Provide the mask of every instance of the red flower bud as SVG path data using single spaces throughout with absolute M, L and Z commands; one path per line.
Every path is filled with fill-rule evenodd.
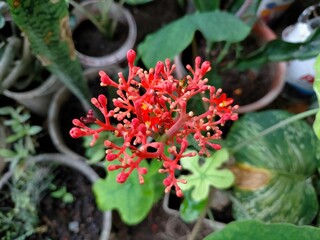
M 135 51 L 131 49 L 131 51 L 130 49 L 127 53 L 127 57 L 128 63 L 130 67 L 133 67 L 134 62 L 136 57 L 136 53 Z
M 168 187 L 169 186 L 172 184 L 172 179 L 168 177 L 169 178 L 165 178 L 163 181 L 164 186 Z
M 128 173 L 120 172 L 117 176 L 116 181 L 120 183 L 124 183 L 127 179 L 129 175 Z
M 86 132 L 85 132 L 77 127 L 73 127 L 69 132 L 70 136 L 73 138 L 77 138 L 81 137 L 86 136 Z
M 106 155 L 106 160 L 111 161 L 115 160 L 118 156 L 117 154 L 110 153 Z

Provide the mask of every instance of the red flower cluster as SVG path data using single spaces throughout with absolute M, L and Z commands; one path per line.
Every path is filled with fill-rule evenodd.
M 127 80 L 120 71 L 118 83 L 114 81 L 104 72 L 100 70 L 101 86 L 110 86 L 117 89 L 118 98 L 113 99 L 114 109 L 108 111 L 107 106 L 107 100 L 104 95 L 100 95 L 96 98 L 92 98 L 91 102 L 101 111 L 104 117 L 103 121 L 95 118 L 91 109 L 86 116 L 72 121 L 75 126 L 70 130 L 70 135 L 75 138 L 93 135 L 92 146 L 99 137 L 99 133 L 103 131 L 112 131 L 115 136 L 123 138 L 123 145 L 119 146 L 107 140 L 103 143 L 107 147 L 106 160 L 118 162 L 107 167 L 109 171 L 121 169 L 116 179 L 120 183 L 124 183 L 133 170 L 137 170 L 140 183 L 144 182 L 143 175 L 147 173 L 147 169 L 139 166 L 143 159 L 157 158 L 163 162 L 163 168 L 159 172 L 168 174 L 163 183 L 166 187 L 165 191 L 168 192 L 174 185 L 177 196 L 182 196 L 182 192 L 178 184 L 186 182 L 175 178 L 175 169 L 182 170 L 179 161 L 182 157 L 193 156 L 194 153 L 184 153 L 188 146 L 187 136 L 192 135 L 197 142 L 200 148 L 199 154 L 209 155 L 208 146 L 216 150 L 221 149 L 220 145 L 210 142 L 221 137 L 222 132 L 218 127 L 229 120 L 237 120 L 238 116 L 234 111 L 238 106 L 231 106 L 233 99 L 227 97 L 220 88 L 216 91 L 215 87 L 207 85 L 208 79 L 202 77 L 211 69 L 209 61 L 201 62 L 200 56 L 196 58 L 194 70 L 189 64 L 187 68 L 191 74 L 180 80 L 174 78 L 173 73 L 175 66 L 171 64 L 169 58 L 164 62 L 158 62 L 155 68 L 146 71 L 134 65 L 136 54 L 133 50 L 129 50 L 127 54 L 129 73 Z M 207 111 L 197 116 L 191 111 L 187 112 L 188 101 L 200 93 L 202 97 L 202 101 L 208 106 Z M 114 117 L 119 124 L 113 126 L 109 120 Z M 86 125 L 93 122 L 99 126 L 94 129 Z M 165 146 L 169 146 L 168 150 L 170 156 L 165 155 Z M 209 93 L 210 98 L 205 97 L 205 93 Z

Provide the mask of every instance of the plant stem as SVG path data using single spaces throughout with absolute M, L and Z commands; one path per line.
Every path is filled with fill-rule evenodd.
M 304 118 L 315 114 L 320 110 L 320 108 L 315 108 L 317 109 L 312 109 L 295 115 L 280 122 L 264 130 L 258 134 L 247 140 L 243 141 L 235 146 L 234 148 L 230 149 L 231 154 L 235 153 L 236 152 L 245 146 L 249 144 L 254 141 L 255 141 L 264 136 L 271 133 L 276 130 L 284 126 L 293 122 Z
M 216 62 L 217 64 L 221 62 L 229 52 L 231 44 L 230 42 L 226 42 L 223 47 L 216 60 Z
M 200 230 L 201 225 L 210 207 L 210 205 L 214 195 L 213 192 L 214 192 L 214 188 L 210 188 L 209 194 L 208 197 L 207 202 L 197 221 L 193 228 L 191 233 L 188 237 L 188 240 L 195 240 Z
M 109 34 L 105 28 L 102 25 L 96 18 L 95 16 L 88 11 L 86 11 L 84 7 L 79 4 L 75 1 L 73 0 L 69 0 L 69 3 L 76 9 L 85 15 L 95 26 L 98 30 L 106 36 L 109 36 Z

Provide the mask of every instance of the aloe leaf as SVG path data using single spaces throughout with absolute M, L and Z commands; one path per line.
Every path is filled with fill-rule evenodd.
M 282 223 L 266 224 L 258 221 L 252 220 L 247 220 L 243 221 L 236 221 L 229 224 L 223 229 L 217 232 L 211 234 L 204 238 L 204 240 L 239 240 L 237 239 L 246 240 L 251 240 L 255 239 L 264 240 L 308 240 L 320 240 L 320 229 L 315 227 L 307 226 L 297 226 L 290 224 L 286 223 Z
M 22 1 L 8 0 L 11 14 L 15 24 L 22 30 L 29 40 L 33 52 L 50 71 L 59 77 L 59 78 L 78 98 L 84 102 L 90 95 L 83 73 L 81 66 L 76 56 L 70 30 L 69 23 L 68 4 L 64 1 L 36 0 L 28 0 Z
M 256 139 L 244 145 L 243 143 L 256 136 L 265 129 L 277 123 L 286 119 L 293 115 L 284 111 L 278 110 L 255 113 L 249 113 L 236 122 L 231 129 L 227 137 L 226 142 L 230 147 L 234 146 L 236 163 L 233 170 L 236 176 L 236 180 L 234 190 L 234 194 L 237 200 L 234 205 L 234 214 L 237 219 L 249 218 L 261 220 L 267 222 L 287 222 L 297 224 L 309 224 L 314 218 L 318 210 L 318 202 L 315 190 L 311 183 L 311 177 L 317 168 L 316 147 L 319 143 L 311 127 L 304 120 L 296 121 L 262 137 Z M 242 147 L 237 147 L 238 143 Z

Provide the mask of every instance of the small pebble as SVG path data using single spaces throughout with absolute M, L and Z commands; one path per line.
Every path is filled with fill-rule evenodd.
M 78 233 L 79 231 L 79 222 L 75 221 L 73 221 L 68 224 L 68 229 L 73 232 Z

